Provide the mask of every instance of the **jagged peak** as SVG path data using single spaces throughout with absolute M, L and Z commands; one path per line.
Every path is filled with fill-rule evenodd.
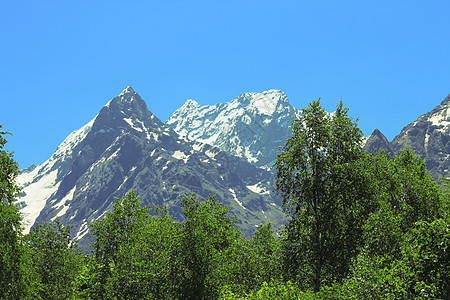
M 93 132 L 109 132 L 116 129 L 132 127 L 130 128 L 143 132 L 144 128 L 159 128 L 164 124 L 149 111 L 146 102 L 141 98 L 139 94 L 132 89 L 131 86 L 127 86 L 122 92 L 122 93 L 110 100 L 101 110 L 93 126 Z
M 185 107 L 197 107 L 201 105 L 196 101 L 192 99 L 187 99 L 184 105 L 182 106 Z
M 385 137 L 378 128 L 376 129 L 375 129 L 371 135 L 374 136 Z
M 441 105 L 445 105 L 449 103 L 450 103 L 450 94 L 448 94 L 448 95 L 441 103 Z
M 272 89 L 271 90 L 265 91 L 259 93 L 255 93 L 249 103 L 249 108 L 253 108 L 257 110 L 260 114 L 271 115 L 274 113 L 278 105 L 284 105 L 288 104 L 288 100 L 286 94 L 280 90 Z
M 175 116 L 177 116 L 181 114 L 184 114 L 192 110 L 193 109 L 200 107 L 199 103 L 192 99 L 188 99 L 180 108 L 178 108 L 166 122 L 167 124 L 171 124 L 177 121 Z
M 121 93 L 109 102 L 106 106 L 108 106 L 113 102 L 120 105 L 121 106 L 125 105 L 126 106 L 133 105 L 131 106 L 136 106 L 136 103 L 139 103 L 138 106 L 142 106 L 145 103 L 139 95 L 131 86 L 127 86 Z M 145 107 L 146 109 L 146 105 L 144 105 Z
M 135 92 L 131 86 L 127 86 L 121 93 L 119 96 L 121 96 L 125 94 L 130 93 L 134 94 Z

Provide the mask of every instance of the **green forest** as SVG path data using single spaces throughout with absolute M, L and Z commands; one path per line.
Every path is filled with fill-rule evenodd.
M 142 207 L 137 194 L 131 190 L 123 199 L 116 199 L 113 211 L 91 224 L 91 232 L 95 239 L 90 255 L 80 252 L 70 233 L 71 227 L 64 227 L 60 222 L 36 224 L 28 235 L 22 234 L 20 213 L 15 201 L 21 192 L 15 180 L 20 172 L 12 152 L 5 149 L 7 132 L 0 132 L 0 299 L 450 299 L 450 183 L 444 179 L 437 182 L 428 175 L 424 162 L 407 148 L 393 158 L 384 152 L 368 153 L 363 150 L 363 134 L 340 101 L 334 113 L 328 114 L 318 101 L 310 102 L 292 126 L 292 135 L 279 150 L 274 167 L 276 176 L 274 190 L 283 201 L 283 208 L 288 218 L 286 225 L 278 231 L 269 223 L 259 225 L 253 237 L 246 237 L 235 225 L 238 221 L 227 208 L 212 196 L 204 202 L 189 194 L 182 200 L 183 222 L 174 222 L 164 207 Z

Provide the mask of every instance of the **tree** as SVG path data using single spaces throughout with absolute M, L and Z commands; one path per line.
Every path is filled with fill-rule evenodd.
M 367 176 L 371 176 L 371 189 L 372 197 L 376 200 L 377 206 L 364 225 L 365 250 L 370 255 L 376 255 L 380 256 L 389 255 L 396 259 L 400 257 L 400 249 L 404 235 L 419 221 L 425 221 L 429 222 L 441 217 L 443 204 L 441 200 L 437 183 L 428 175 L 423 160 L 416 157 L 412 151 L 406 148 L 399 153 L 393 160 L 386 157 L 371 155 L 368 160 L 372 162 L 365 167 L 369 171 Z
M 278 239 L 274 236 L 274 232 L 272 228 L 272 223 L 268 222 L 266 225 L 262 224 L 259 225 L 257 230 L 249 241 L 250 245 L 250 253 L 252 257 L 251 259 L 254 263 L 253 272 L 253 276 L 255 283 L 259 286 L 264 282 L 269 282 L 272 280 L 280 280 L 281 270 L 279 256 L 280 258 L 280 244 Z
M 154 208 L 155 216 L 149 216 L 150 209 L 141 207 L 141 203 L 135 192 L 131 191 L 122 199 L 117 199 L 112 212 L 106 214 L 104 218 L 95 222 L 92 226 L 96 240 L 93 246 L 94 254 L 75 281 L 76 293 L 78 297 L 93 299 L 111 298 L 116 299 L 166 299 L 177 298 L 178 286 L 180 279 L 180 264 L 175 250 L 179 244 L 180 226 L 171 219 L 166 209 Z
M 122 199 L 115 198 L 116 202 L 111 213 L 107 213 L 104 218 L 97 221 L 92 224 L 93 234 L 96 238 L 93 246 L 94 252 L 94 261 L 90 269 L 94 274 L 85 277 L 91 279 L 96 279 L 91 282 L 80 285 L 87 289 L 90 297 L 95 298 L 139 298 L 144 299 L 147 295 L 145 289 L 140 288 L 140 282 L 133 276 L 136 266 L 129 261 L 133 259 L 126 250 L 127 250 L 140 242 L 143 230 L 147 223 L 150 217 L 148 213 L 149 209 L 140 207 L 139 199 L 134 191 L 131 191 Z M 100 280 L 100 282 L 95 282 L 95 280 Z
M 330 115 L 320 106 L 320 100 L 311 102 L 308 107 L 302 110 L 301 116 L 293 124 L 292 135 L 281 148 L 275 163 L 276 171 L 276 190 L 283 199 L 284 209 L 291 218 L 286 226 L 285 235 L 285 258 L 288 276 L 313 288 L 317 293 L 322 285 L 346 277 L 351 260 L 356 254 L 361 241 L 361 214 L 367 215 L 367 209 L 361 208 L 371 204 L 366 195 L 364 172 L 360 159 L 363 154 L 362 141 L 362 133 L 355 122 L 347 115 L 348 109 L 343 107 L 342 101 L 338 104 L 336 112 Z
M 6 132 L 0 131 L 0 200 L 11 205 L 12 205 L 14 201 L 19 195 L 20 190 L 15 180 L 19 173 L 18 163 L 13 159 L 13 152 L 8 151 L 3 149 L 7 141 L 3 136 L 10 133 Z M 0 129 L 3 127 L 0 125 Z
M 19 195 L 19 188 L 16 182 L 16 178 L 19 172 L 17 163 L 13 158 L 13 153 L 3 149 L 7 141 L 3 136 L 9 133 L 0 131 L 0 299 L 15 299 L 33 297 L 34 289 L 36 283 L 33 270 L 31 267 L 29 254 L 23 243 L 22 238 L 21 218 L 19 210 L 14 202 Z
M 231 246 L 220 253 L 218 266 L 213 271 L 213 277 L 217 280 L 222 283 L 221 292 L 227 291 L 243 297 L 252 291 L 261 287 L 264 282 L 281 281 L 281 266 L 279 241 L 274 235 L 272 225 L 269 221 L 266 225 L 260 224 L 257 230 L 252 238 L 248 239 L 241 237 L 236 238 Z
M 442 217 L 446 215 L 445 210 L 448 206 L 446 187 L 442 187 L 443 192 L 440 196 L 438 185 L 428 175 L 423 161 L 415 156 L 409 149 L 404 149 L 394 158 L 381 154 L 368 154 L 363 156 L 361 161 L 365 164 L 365 176 L 368 182 L 367 189 L 375 204 L 363 226 L 363 242 L 358 255 L 354 260 L 349 276 L 340 287 L 334 286 L 343 299 L 351 298 L 358 299 L 384 298 L 389 299 L 426 299 L 447 298 L 449 272 L 448 259 L 446 252 L 449 243 L 448 224 Z
M 42 299 L 69 299 L 72 295 L 72 284 L 81 269 L 83 263 L 83 258 L 70 234 L 71 227 L 64 227 L 58 218 L 55 223 L 51 223 L 36 224 L 25 238 L 30 251 L 34 267 L 39 277 L 40 287 L 39 294 Z
M 450 251 L 450 223 L 448 219 L 437 219 L 431 222 L 423 221 L 417 222 L 404 238 L 402 250 L 402 262 L 411 268 L 409 290 L 410 298 L 450 299 Z
M 181 261 L 183 268 L 183 276 L 180 288 L 180 298 L 187 299 L 208 299 L 217 298 L 222 283 L 220 279 L 227 275 L 215 272 L 219 270 L 226 256 L 225 252 L 235 245 L 235 241 L 240 237 L 240 230 L 235 227 L 236 220 L 228 215 L 228 208 L 217 201 L 214 197 L 210 197 L 202 203 L 195 195 L 184 197 L 182 204 L 182 209 L 187 219 L 182 224 L 182 229 L 180 253 Z

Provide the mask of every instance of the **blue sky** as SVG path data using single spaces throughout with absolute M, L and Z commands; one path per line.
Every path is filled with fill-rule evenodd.
M 320 97 L 326 109 L 332 111 L 341 97 L 351 116 L 360 118 L 359 126 L 367 136 L 377 127 L 391 140 L 406 125 L 438 105 L 450 92 L 450 1 L 171 1 L 18 1 L 4 1 L 0 14 L 0 80 L 1 96 L 0 124 L 11 133 L 7 149 L 13 150 L 21 168 L 47 160 L 65 137 L 92 119 L 106 103 L 130 85 L 140 94 L 154 114 L 164 121 L 190 97 L 203 105 L 229 101 L 242 92 L 257 92 L 274 88 L 284 90 L 293 106 L 303 109 L 312 99 Z

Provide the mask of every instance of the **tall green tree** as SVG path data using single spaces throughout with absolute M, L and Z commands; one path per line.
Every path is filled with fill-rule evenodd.
M 85 288 L 90 297 L 95 298 L 139 298 L 143 299 L 147 296 L 146 291 L 140 288 L 139 282 L 133 277 L 135 265 L 131 264 L 129 253 L 124 253 L 125 249 L 128 249 L 140 242 L 142 234 L 142 230 L 146 225 L 150 217 L 148 213 L 149 209 L 140 207 L 141 203 L 135 192 L 131 191 L 122 199 L 115 198 L 116 202 L 111 213 L 107 213 L 104 218 L 92 223 L 93 235 L 97 238 L 93 245 L 94 257 L 90 270 L 92 274 L 85 277 L 94 280 L 81 286 Z
M 64 227 L 58 218 L 55 223 L 50 223 L 36 224 L 25 238 L 27 245 L 30 249 L 33 265 L 39 277 L 40 288 L 39 295 L 42 299 L 69 299 L 73 293 L 72 284 L 81 269 L 84 262 L 82 254 L 78 250 L 76 242 L 72 238 L 70 234 L 71 227 Z
M 213 277 L 218 281 L 222 283 L 222 294 L 226 291 L 231 292 L 237 297 L 238 295 L 243 296 L 262 286 L 264 282 L 270 282 L 282 279 L 281 275 L 282 267 L 280 256 L 280 245 L 279 240 L 274 235 L 271 222 L 265 225 L 261 224 L 258 228 L 253 237 L 248 239 L 241 236 L 235 239 L 232 245 L 220 253 L 219 262 L 218 266 L 213 271 Z
M 366 221 L 364 228 L 365 251 L 370 255 L 389 255 L 398 259 L 401 253 L 401 244 L 405 234 L 419 221 L 431 222 L 436 219 L 442 217 L 443 207 L 437 183 L 428 175 L 423 160 L 417 158 L 411 150 L 404 148 L 393 160 L 385 156 L 375 155 L 368 156 L 371 164 L 367 164 L 368 176 L 370 176 L 372 196 L 377 203 L 377 207 Z
M 303 283 L 317 292 L 323 284 L 327 284 L 345 277 L 348 271 L 351 260 L 356 254 L 361 241 L 361 214 L 367 214 L 367 210 L 362 207 L 372 204 L 366 194 L 363 166 L 360 162 L 360 158 L 363 154 L 362 141 L 362 133 L 355 122 L 348 115 L 348 109 L 343 107 L 342 100 L 337 106 L 336 113 L 328 114 L 320 104 L 320 100 L 310 103 L 293 125 L 292 135 L 278 153 L 275 165 L 276 169 L 276 190 L 283 199 L 285 211 L 291 218 L 286 226 L 285 235 L 285 243 L 286 269 L 289 276 L 295 280 Z
M 106 214 L 104 218 L 95 222 L 92 226 L 96 240 L 93 246 L 94 254 L 75 281 L 76 296 L 80 298 L 97 299 L 168 299 L 177 298 L 178 286 L 181 276 L 179 259 L 175 250 L 179 248 L 180 234 L 180 225 L 174 222 L 165 209 L 154 208 L 155 216 L 149 216 L 150 208 L 141 207 L 141 203 L 135 192 L 131 191 L 122 199 L 117 199 L 112 212 Z
M 366 167 L 372 183 L 370 189 L 377 204 L 376 208 L 367 219 L 363 229 L 364 244 L 352 267 L 352 273 L 344 283 L 341 290 L 345 298 L 352 297 L 358 299 L 362 298 L 411 299 L 448 299 L 448 281 L 450 277 L 447 251 L 449 240 L 448 230 L 449 226 L 446 210 L 448 206 L 448 193 L 446 185 L 442 186 L 440 195 L 438 185 L 427 173 L 424 162 L 418 158 L 408 149 L 404 149 L 395 158 L 391 159 L 382 155 L 367 155 L 368 161 L 373 162 Z
M 221 279 L 228 274 L 217 274 L 217 270 L 223 270 L 220 265 L 224 262 L 225 253 L 232 248 L 236 241 L 240 236 L 240 230 L 234 226 L 236 220 L 228 215 L 229 208 L 218 202 L 214 197 L 210 197 L 202 202 L 194 195 L 184 197 L 182 204 L 182 209 L 187 219 L 182 224 L 182 229 L 180 255 L 183 268 L 183 276 L 180 288 L 179 297 L 185 299 L 213 299 L 218 297 L 220 288 L 223 283 Z
M 7 142 L 4 136 L 7 132 L 0 131 L 0 299 L 21 299 L 32 298 L 34 294 L 36 280 L 31 265 L 29 254 L 22 240 L 21 216 L 18 208 L 13 201 L 19 197 L 19 188 L 16 182 L 16 178 L 19 172 L 17 163 L 13 158 L 13 153 L 4 149 L 4 147 Z

